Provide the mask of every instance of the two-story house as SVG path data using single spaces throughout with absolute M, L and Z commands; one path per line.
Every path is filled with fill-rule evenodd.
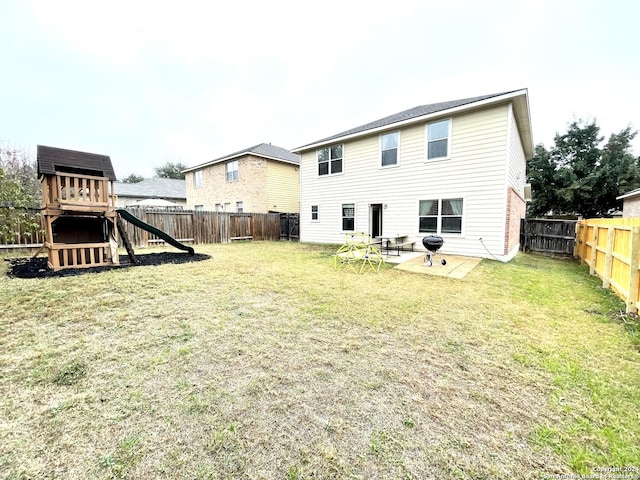
M 364 231 L 375 237 L 406 236 L 421 248 L 424 236 L 439 235 L 444 239 L 443 253 L 508 260 L 517 254 L 519 243 L 519 224 L 525 213 L 525 162 L 534 155 L 527 89 L 416 107 L 322 139 L 292 150 L 300 155 L 301 202 L 300 219 L 300 241 L 342 244 L 346 233 Z
M 258 213 L 279 212 L 298 213 L 300 206 L 299 156 L 283 148 L 263 143 L 184 170 L 186 183 L 187 209 L 226 212 L 247 212 Z

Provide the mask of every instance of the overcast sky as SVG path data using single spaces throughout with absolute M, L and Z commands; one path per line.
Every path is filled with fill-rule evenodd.
M 572 119 L 596 119 L 605 137 L 630 125 L 640 130 L 640 57 L 638 36 L 639 2 L 574 0 L 504 1 L 348 1 L 135 1 L 0 0 L 0 142 L 35 152 L 37 144 L 110 155 L 118 178 L 134 173 L 148 177 L 169 160 L 191 166 L 264 142 L 290 149 L 418 105 L 528 88 L 534 141 L 551 147 L 555 132 L 564 133 Z M 640 140 L 634 141 L 634 153 L 640 156 Z

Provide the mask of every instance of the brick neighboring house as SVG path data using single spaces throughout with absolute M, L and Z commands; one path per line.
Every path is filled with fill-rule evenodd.
M 186 195 L 185 180 L 153 177 L 145 179 L 141 182 L 133 183 L 115 182 L 114 187 L 116 198 L 116 207 L 123 207 L 141 200 L 152 199 L 163 199 L 177 204 L 184 207 L 186 204 Z
M 299 213 L 300 192 L 299 165 L 300 157 L 283 148 L 263 143 L 184 170 L 186 183 L 187 208 L 196 210 L 230 212 L 246 212 L 257 213 L 280 212 Z

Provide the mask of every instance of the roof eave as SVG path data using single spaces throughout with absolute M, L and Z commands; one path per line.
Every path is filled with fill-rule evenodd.
M 154 193 L 153 195 L 135 194 L 121 193 L 116 195 L 120 197 L 129 198 L 151 198 L 149 197 L 158 198 L 167 198 L 182 199 L 186 199 L 186 194 L 184 195 L 167 194 L 159 193 Z
M 192 171 L 204 168 L 216 164 L 232 160 L 241 157 L 250 155 L 258 157 L 290 164 L 293 165 L 299 165 L 299 162 L 296 162 L 280 158 L 270 156 L 249 151 L 245 151 L 232 155 L 200 164 L 186 169 L 181 172 L 186 173 Z
M 640 196 L 640 189 L 635 189 L 637 190 L 634 190 L 625 194 L 616 197 L 616 200 L 623 200 L 629 198 L 635 197 L 636 196 Z
M 402 121 L 396 122 L 347 135 L 305 145 L 295 148 L 291 151 L 298 154 L 324 146 L 342 142 L 388 130 L 426 121 L 431 119 L 455 114 L 467 110 L 471 110 L 496 103 L 500 103 L 510 99 L 514 99 L 518 97 L 525 97 L 526 114 L 521 115 L 528 125 L 528 137 L 531 138 L 531 133 L 528 105 L 528 97 L 526 88 L 475 102 L 439 111 Z M 525 151 L 527 158 L 531 157 L 533 153 L 532 141 L 529 141 L 530 145 L 524 145 Z M 526 139 L 522 139 L 524 144 Z
M 518 126 L 519 133 L 526 159 L 529 160 L 534 157 L 534 149 L 533 138 L 528 95 L 526 89 L 525 90 L 521 90 L 519 95 L 513 99 L 513 107 L 515 119 Z

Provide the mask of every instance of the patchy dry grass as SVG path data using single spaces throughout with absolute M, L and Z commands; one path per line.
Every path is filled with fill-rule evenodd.
M 623 326 L 610 320 L 621 304 L 575 263 L 522 255 L 509 264 L 484 261 L 463 281 L 408 273 L 388 268 L 375 275 L 331 270 L 329 248 L 283 242 L 201 246 L 197 250 L 213 258 L 189 264 L 131 268 L 65 278 L 33 279 L 0 278 L 0 477 L 11 479 L 49 478 L 294 479 L 325 478 L 428 479 L 536 478 L 570 472 L 591 473 L 595 467 L 637 465 L 640 454 L 640 355 Z

